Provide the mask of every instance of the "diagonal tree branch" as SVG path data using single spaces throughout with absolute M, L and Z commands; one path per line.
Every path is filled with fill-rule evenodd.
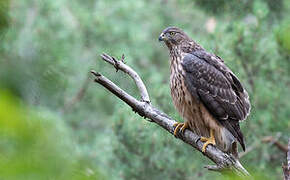
M 120 61 L 106 54 L 102 54 L 101 56 L 103 60 L 109 63 L 115 67 L 117 71 L 120 70 L 126 73 L 133 78 L 139 90 L 141 97 L 141 101 L 137 100 L 108 79 L 104 76 L 97 72 L 93 70 L 91 72 L 95 77 L 95 81 L 104 87 L 123 101 L 127 104 L 136 112 L 142 117 L 150 119 L 150 121 L 154 122 L 166 130 L 173 135 L 174 129 L 173 125 L 177 122 L 167 115 L 150 104 L 149 96 L 145 86 L 143 82 L 139 76 L 134 70 L 124 63 L 124 56 L 122 56 L 122 60 Z M 232 156 L 223 152 L 212 145 L 208 145 L 206 150 L 203 154 L 214 162 L 217 165 L 209 165 L 204 167 L 210 170 L 222 172 L 224 174 L 231 174 L 244 177 L 250 177 L 250 175 L 245 168 L 241 165 L 239 161 Z M 185 130 L 184 134 L 181 133 L 179 137 L 181 140 L 190 145 L 202 153 L 203 142 L 199 141 L 200 137 L 189 130 Z
M 121 61 L 116 60 L 115 58 L 108 55 L 104 53 L 104 54 L 101 55 L 102 59 L 107 62 L 114 66 L 116 69 L 116 73 L 119 69 L 120 70 L 128 74 L 135 82 L 135 83 L 139 90 L 141 96 L 141 100 L 144 102 L 146 102 L 150 103 L 150 101 L 148 93 L 146 87 L 143 82 L 139 76 L 131 67 L 127 66 L 124 62 L 124 55 L 122 55 L 122 57 Z

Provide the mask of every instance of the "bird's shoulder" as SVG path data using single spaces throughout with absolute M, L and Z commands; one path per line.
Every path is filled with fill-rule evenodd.
M 205 82 L 209 83 L 218 87 L 229 87 L 230 85 L 230 81 L 229 83 L 227 76 L 228 72 L 230 72 L 228 68 L 224 65 L 223 60 L 217 56 L 211 53 L 209 53 L 204 50 L 199 50 L 201 51 L 194 51 L 190 53 L 185 53 L 183 57 L 181 62 L 182 66 L 186 73 L 190 73 L 193 81 L 193 78 L 200 81 L 201 82 Z
M 201 76 L 196 76 L 198 77 L 203 76 L 215 78 L 215 81 L 220 81 L 226 85 L 232 84 L 236 87 L 237 91 L 243 92 L 245 90 L 244 89 L 236 75 L 228 68 L 224 62 L 224 60 L 218 56 L 212 53 L 209 53 L 203 49 L 201 50 L 193 51 L 189 53 L 185 53 L 182 59 L 181 63 L 185 71 L 191 73 L 197 73 Z
M 217 55 L 214 54 L 206 51 L 207 50 L 201 49 L 200 50 L 192 51 L 188 53 L 185 53 L 183 59 L 182 63 L 185 65 L 188 64 L 193 64 L 191 63 L 198 64 L 208 65 L 212 66 L 218 70 L 224 72 L 229 71 L 229 68 L 224 64 L 224 60 Z
M 225 119 L 229 117 L 232 119 L 243 120 L 249 113 L 250 107 L 249 98 L 247 93 L 241 84 L 239 80 L 227 66 L 223 63 L 222 59 L 215 55 L 204 51 L 196 51 L 191 53 L 187 53 L 183 58 L 181 63 L 183 68 L 185 72 L 185 81 L 188 88 L 191 92 L 195 92 L 206 106 L 220 119 Z M 222 111 L 221 107 L 224 106 Z

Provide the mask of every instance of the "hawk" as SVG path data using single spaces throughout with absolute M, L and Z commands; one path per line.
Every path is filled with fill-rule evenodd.
M 163 41 L 169 49 L 170 63 L 170 86 L 172 99 L 175 107 L 184 120 L 184 123 L 176 123 L 174 133 L 175 137 L 179 133 L 183 133 L 185 129 L 189 129 L 201 136 L 200 141 L 205 142 L 201 150 L 205 153 L 207 145 L 211 144 L 216 146 L 223 151 L 231 153 L 237 157 L 237 142 L 239 142 L 245 152 L 244 138 L 240 129 L 239 122 L 245 120 L 249 114 L 251 107 L 248 94 L 235 74 L 225 65 L 223 60 L 218 56 L 208 52 L 201 46 L 194 41 L 184 32 L 180 28 L 174 27 L 169 27 L 164 29 L 159 37 L 159 41 Z

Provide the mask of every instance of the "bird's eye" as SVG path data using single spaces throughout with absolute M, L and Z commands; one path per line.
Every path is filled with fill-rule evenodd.
M 175 32 L 170 32 L 171 37 L 172 36 L 175 35 Z

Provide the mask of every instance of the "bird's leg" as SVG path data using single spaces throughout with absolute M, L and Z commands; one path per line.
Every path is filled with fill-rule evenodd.
M 178 136 L 177 135 L 179 132 L 180 129 L 183 134 L 186 128 L 187 130 L 188 126 L 188 122 L 186 121 L 185 123 L 181 123 L 177 122 L 173 125 L 175 128 L 174 132 L 174 136 Z
M 210 129 L 210 137 L 209 138 L 205 137 L 201 137 L 200 140 L 203 142 L 205 142 L 202 148 L 202 152 L 205 152 L 206 150 L 206 148 L 209 144 L 216 145 L 214 134 L 214 130 L 212 129 Z

